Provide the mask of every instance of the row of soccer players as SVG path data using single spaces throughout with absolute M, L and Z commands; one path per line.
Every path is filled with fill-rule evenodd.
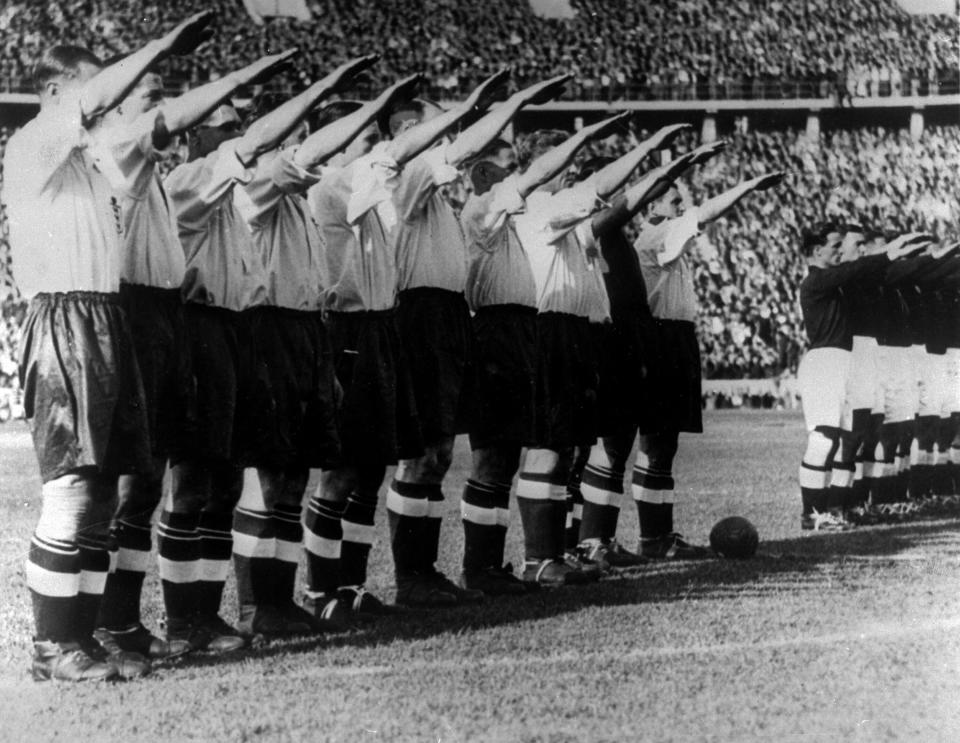
M 411 98 L 420 77 L 403 79 L 369 103 L 318 104 L 376 61 L 375 55 L 353 60 L 274 109 L 257 111 L 248 127 L 225 101 L 237 90 L 282 71 L 294 52 L 273 55 L 172 100 L 163 100 L 155 65 L 168 55 L 189 53 L 209 36 L 210 14 L 198 14 L 143 49 L 106 65 L 82 48 L 57 46 L 46 53 L 35 71 L 42 111 L 8 143 L 4 166 L 15 280 L 29 301 L 20 375 L 42 476 L 42 507 L 26 566 L 36 625 L 34 676 L 72 679 L 141 675 L 153 659 L 194 650 L 231 651 L 256 634 L 284 634 L 341 628 L 356 615 L 375 616 L 396 611 L 364 589 L 378 495 L 388 464 L 400 463 L 386 495 L 399 604 L 441 607 L 596 578 L 596 565 L 566 556 L 567 488 L 576 447 L 588 452 L 576 540 L 604 562 L 642 563 L 614 541 L 627 454 L 640 430 L 642 456 L 633 473 L 645 557 L 701 556 L 672 530 L 672 466 L 679 430 L 700 431 L 699 355 L 693 328 L 695 293 L 685 251 L 701 228 L 751 192 L 777 183 L 779 175 L 754 178 L 684 214 L 673 179 L 723 147 L 710 144 L 653 171 L 618 195 L 640 164 L 684 127 L 666 127 L 619 159 L 595 163 L 567 188 L 563 176 L 584 144 L 611 134 L 625 119 L 619 115 L 567 137 L 541 133 L 521 174 L 513 147 L 498 137 L 522 106 L 556 97 L 567 75 L 533 86 L 488 110 L 507 73 L 496 74 L 449 111 Z M 469 432 L 475 465 L 462 497 L 464 570 L 458 585 L 436 569 L 445 476 L 456 433 Z M 140 622 L 141 591 L 151 550 L 151 517 L 162 499 L 157 545 L 168 636 L 157 638 Z M 518 497 L 527 557 L 521 581 L 502 565 L 511 483 L 519 469 Z M 241 624 L 236 630 L 220 618 L 221 596 L 232 558 L 237 579 Z M 474 190 L 458 221 L 442 190 L 467 166 Z M 161 182 L 156 167 L 178 134 L 189 132 L 189 158 Z M 655 198 L 655 211 L 634 248 L 624 238 L 622 226 Z M 308 559 L 305 605 L 293 601 L 301 543 Z M 321 486 L 301 511 L 310 468 L 322 469 Z M 170 494 L 163 500 L 160 484 L 167 462 L 173 472 Z M 313 133 L 303 139 L 300 125 L 313 112 Z M 393 137 L 380 144 L 377 123 Z M 643 365 L 648 384 L 633 378 Z
M 809 437 L 800 472 L 803 529 L 842 531 L 857 525 L 900 519 L 927 508 L 942 508 L 944 499 L 929 496 L 955 497 L 960 491 L 960 317 L 960 258 L 957 244 L 940 244 L 926 234 L 883 235 L 854 224 L 828 223 L 804 237 L 803 250 L 810 269 L 799 290 L 810 347 L 799 368 L 799 381 Z

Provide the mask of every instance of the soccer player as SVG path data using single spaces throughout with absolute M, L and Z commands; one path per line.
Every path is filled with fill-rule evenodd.
M 120 476 L 118 508 L 112 531 L 118 547 L 115 570 L 108 575 L 96 635 L 101 644 L 116 643 L 118 647 L 154 658 L 178 655 L 190 649 L 185 641 L 167 642 L 151 634 L 142 624 L 140 614 L 141 590 L 150 559 L 152 515 L 161 501 L 162 480 L 167 457 L 191 413 L 192 374 L 180 290 L 185 271 L 184 254 L 156 166 L 178 133 L 192 127 L 239 87 L 273 75 L 291 53 L 273 55 L 176 98 L 164 101 L 160 75 L 149 71 L 125 99 L 107 115 L 100 138 L 107 143 L 124 178 L 120 201 L 124 220 L 120 297 L 131 327 L 134 349 L 143 382 L 153 455 L 153 467 L 148 473 Z
M 688 167 L 702 162 L 723 149 L 724 143 L 716 142 L 698 149 L 653 170 L 619 196 L 610 207 L 593 217 L 592 230 L 597 238 L 606 267 L 604 278 L 611 309 L 611 324 L 599 327 L 600 385 L 598 392 L 600 439 L 589 451 L 580 476 L 581 520 L 574 518 L 567 545 L 605 568 L 628 568 L 645 563 L 645 559 L 621 547 L 615 538 L 627 461 L 650 404 L 648 397 L 653 391 L 646 370 L 647 359 L 656 356 L 656 329 L 638 256 L 622 229 L 645 205 L 663 195 L 673 180 Z M 678 125 L 663 128 L 642 145 L 652 152 L 687 127 Z M 581 167 L 581 175 L 590 175 L 591 161 Z
M 395 234 L 403 207 L 392 196 L 402 168 L 437 141 L 453 123 L 444 117 L 409 128 L 390 142 L 374 145 L 377 134 L 368 128 L 333 164 L 341 166 L 324 175 L 307 197 L 325 238 L 330 285 L 326 295 L 326 309 L 337 374 L 344 393 L 339 419 L 342 448 L 341 465 L 323 473 L 321 485 L 308 507 L 306 544 L 309 566 L 307 601 L 317 616 L 332 612 L 339 602 L 347 602 L 360 613 L 375 615 L 387 611 L 383 602 L 364 589 L 379 489 L 388 464 L 423 454 L 410 379 L 396 321 L 398 270 L 395 253 Z M 399 83 L 378 99 L 381 109 L 411 93 L 420 76 L 414 76 Z M 462 105 L 471 110 L 479 101 L 483 85 Z
M 559 189 L 559 178 L 547 183 L 527 197 L 526 213 L 515 218 L 517 233 L 530 258 L 538 295 L 535 428 L 519 477 L 517 495 L 525 533 L 526 549 L 524 580 L 548 586 L 579 582 L 599 577 L 598 565 L 564 561 L 567 484 L 575 445 L 596 441 L 596 410 L 597 368 L 589 324 L 591 317 L 608 316 L 609 312 L 590 217 L 603 206 L 603 199 L 619 189 L 648 152 L 642 145 L 570 188 Z M 582 143 L 578 134 L 558 147 L 559 155 L 574 154 Z M 602 136 L 609 133 L 624 117 L 613 117 L 587 136 Z M 536 154 L 544 145 L 543 137 L 536 137 L 532 147 Z M 603 306 L 599 312 L 596 305 L 599 297 Z
M 152 65 L 170 55 L 188 53 L 207 38 L 210 14 L 201 12 L 115 65 L 104 67 L 89 50 L 63 45 L 46 50 L 34 71 L 41 112 L 10 138 L 4 158 L 4 198 L 9 218 L 14 277 L 23 295 L 31 299 L 23 330 L 20 379 L 43 484 L 41 512 L 27 557 L 26 576 L 33 604 L 35 630 L 32 672 L 35 679 L 81 680 L 143 675 L 150 664 L 136 653 L 104 651 L 93 638 L 110 560 L 107 549 L 108 529 L 116 507 L 119 474 L 150 472 L 150 447 L 143 392 L 126 317 L 118 300 L 123 217 L 113 187 L 121 184 L 109 150 L 98 145 L 94 132 L 103 114 L 120 103 Z
M 839 499 L 852 479 L 854 465 L 848 396 L 852 343 L 847 302 L 843 289 L 852 282 L 880 282 L 891 258 L 899 257 L 900 245 L 880 246 L 882 251 L 855 258 L 855 238 L 844 246 L 844 226 L 828 223 L 805 236 L 801 249 L 810 270 L 800 286 L 800 300 L 810 347 L 801 362 L 798 377 L 808 435 L 807 444 L 799 472 L 802 504 L 801 528 L 828 531 L 844 531 L 852 526 L 843 516 L 843 504 Z M 833 473 L 840 473 L 837 490 L 831 488 Z M 863 231 L 857 227 L 852 233 L 861 236 Z
M 233 518 L 234 563 L 240 607 L 239 630 L 246 635 L 277 635 L 302 633 L 325 627 L 293 599 L 302 540 L 301 505 L 311 466 L 329 468 L 336 464 L 340 452 L 335 423 L 335 382 L 326 333 L 319 312 L 325 281 L 323 240 L 306 203 L 305 192 L 320 179 L 316 169 L 357 136 L 366 122 L 356 119 L 353 126 L 332 125 L 312 134 L 298 146 L 299 125 L 282 147 L 259 156 L 252 180 L 235 191 L 235 200 L 252 233 L 257 252 L 267 269 L 267 304 L 257 309 L 252 335 L 259 354 L 267 360 L 270 394 L 261 416 L 271 422 L 256 443 L 256 470 L 247 469 L 244 491 Z M 301 123 L 318 101 L 340 88 L 378 59 L 374 54 L 345 63 L 299 95 L 277 107 L 273 113 Z M 272 96 L 264 96 L 257 104 L 263 114 L 273 104 Z
M 470 126 L 453 139 L 419 156 L 404 168 L 393 200 L 403 206 L 397 233 L 397 254 L 400 280 L 399 313 L 401 336 L 412 369 L 418 416 L 425 446 L 425 456 L 401 462 L 387 497 L 400 603 L 431 606 L 473 602 L 482 599 L 484 586 L 496 590 L 483 575 L 463 574 L 459 587 L 436 570 L 443 498 L 442 482 L 452 458 L 454 435 L 465 428 L 475 366 L 473 335 L 468 307 L 463 293 L 467 277 L 467 249 L 456 215 L 440 188 L 460 177 L 459 167 L 490 144 L 525 104 L 539 96 L 544 86 L 537 86 L 512 96 L 506 103 Z M 470 111 L 443 111 L 424 101 L 415 120 L 432 122 L 441 117 L 460 118 Z M 505 72 L 491 79 L 482 99 L 473 109 L 483 111 L 498 86 L 507 80 Z
M 698 206 L 685 210 L 680 192 L 673 187 L 654 205 L 651 216 L 641 230 L 634 245 L 639 257 L 652 313 L 657 325 L 657 355 L 650 361 L 656 393 L 650 398 L 653 405 L 645 429 L 640 432 L 638 462 L 633 469 L 633 493 L 637 506 L 641 532 L 640 555 L 655 559 L 701 558 L 709 554 L 704 548 L 688 544 L 673 528 L 674 484 L 672 469 L 680 432 L 702 432 L 700 354 L 694 326 L 697 311 L 692 269 L 687 251 L 704 226 L 720 217 L 751 193 L 771 188 L 783 179 L 782 173 L 773 173 L 745 181 Z
M 171 496 L 161 515 L 158 543 L 169 639 L 187 639 L 193 648 L 225 653 L 245 645 L 244 634 L 226 624 L 218 613 L 231 558 L 233 511 L 243 488 L 243 466 L 261 463 L 263 443 L 269 442 L 275 419 L 264 412 L 273 407 L 266 360 L 256 347 L 257 308 L 266 303 L 269 283 L 266 269 L 235 199 L 234 189 L 253 180 L 256 160 L 284 140 L 311 106 L 333 89 L 319 84 L 252 123 L 241 135 L 241 118 L 231 106 L 222 105 L 190 134 L 190 160 L 172 171 L 165 182 L 187 258 L 183 293 L 197 392 L 197 424 L 179 438 L 180 447 L 170 458 L 174 464 Z

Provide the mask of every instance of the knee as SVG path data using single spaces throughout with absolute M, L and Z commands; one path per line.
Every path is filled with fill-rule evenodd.
M 510 483 L 519 469 L 520 457 L 520 449 L 501 449 L 492 448 L 476 450 L 473 455 L 473 466 L 472 479 L 487 483 Z
M 232 465 L 224 465 L 215 469 L 212 474 L 210 496 L 204 509 L 209 512 L 218 513 L 231 512 L 240 500 L 243 488 L 243 469 Z
M 117 515 L 125 520 L 146 526 L 150 523 L 154 511 L 162 499 L 162 478 L 154 475 L 128 475 L 119 477 L 118 489 L 119 501 Z
M 205 465 L 197 463 L 179 463 L 172 468 L 170 510 L 177 513 L 199 513 L 204 507 L 210 496 L 210 471 Z
M 838 446 L 838 431 L 813 430 L 808 436 L 807 444 L 803 460 L 806 464 L 817 467 L 826 467 L 830 465 L 836 453 Z
M 678 448 L 678 434 L 658 434 L 640 437 L 640 449 L 647 461 L 650 468 L 666 471 L 670 471 Z

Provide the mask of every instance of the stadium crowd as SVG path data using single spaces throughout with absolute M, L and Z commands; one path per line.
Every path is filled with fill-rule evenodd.
M 569 70 L 575 74 L 567 96 L 577 99 L 673 98 L 680 99 L 814 97 L 919 94 L 958 89 L 958 18 L 942 15 L 907 15 L 894 0 L 854 0 L 850 2 L 761 0 L 715 3 L 704 0 L 670 0 L 660 3 L 572 1 L 576 14 L 570 19 L 538 19 L 527 2 L 460 3 L 453 0 L 401 0 L 386 4 L 374 1 L 315 0 L 309 3 L 314 20 L 308 24 L 283 17 L 256 27 L 237 0 L 177 0 L 177 14 L 210 8 L 221 18 L 216 43 L 194 58 L 177 60 L 170 79 L 189 84 L 206 81 L 219 70 L 260 54 L 296 46 L 314 52 L 300 64 L 303 78 L 316 78 L 320 64 L 334 64 L 373 48 L 384 56 L 372 87 L 413 71 L 426 70 L 433 97 L 456 98 L 505 64 L 513 68 L 516 87 Z M 138 39 L 158 29 L 170 5 L 146 0 L 55 0 L 45 3 L 11 3 L 0 14 L 4 49 L 0 59 L 0 89 L 24 85 L 39 54 L 51 38 L 84 45 L 105 59 L 135 47 Z
M 688 178 L 689 194 L 698 202 L 734 184 L 739 178 L 770 170 L 775 163 L 787 163 L 787 182 L 778 204 L 757 200 L 713 225 L 698 240 L 698 259 L 695 263 L 696 283 L 701 310 L 698 324 L 707 379 L 765 378 L 795 372 L 806 341 L 797 300 L 797 289 L 806 269 L 797 251 L 801 225 L 813 223 L 821 215 L 862 214 L 865 222 L 885 230 L 926 230 L 950 240 L 958 237 L 958 214 L 949 207 L 960 188 L 960 162 L 951 154 L 960 150 L 960 127 L 928 128 L 917 147 L 907 132 L 878 129 L 837 130 L 824 133 L 813 143 L 800 130 L 758 131 L 732 136 L 727 151 Z M 4 299 L 0 344 L 0 388 L 15 383 L 16 345 L 23 304 L 19 299 Z M 0 227 L 4 296 L 12 290 L 5 222 Z M 620 154 L 631 142 L 626 137 L 604 143 L 604 154 Z M 678 154 L 696 145 L 694 136 L 685 136 L 676 142 Z M 9 132 L 0 129 L 0 159 Z M 751 163 L 743 173 L 741 163 Z

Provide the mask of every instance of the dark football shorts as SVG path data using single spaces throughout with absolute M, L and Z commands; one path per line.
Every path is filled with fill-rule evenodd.
M 599 376 L 598 401 L 598 426 L 600 436 L 614 435 L 628 429 L 647 428 L 652 403 L 649 358 L 657 352 L 657 331 L 652 319 L 645 320 L 638 313 L 625 313 L 615 317 L 612 323 L 593 325 L 598 349 Z
M 433 288 L 414 288 L 400 293 L 398 312 L 400 335 L 412 378 L 417 414 L 424 442 L 428 444 L 466 431 L 471 417 L 470 405 L 474 399 L 475 379 L 475 347 L 469 309 L 462 293 Z
M 190 461 L 223 462 L 253 466 L 257 445 L 268 436 L 272 422 L 261 418 L 261 411 L 269 405 L 270 391 L 266 370 L 256 351 L 252 329 L 251 310 L 241 312 L 195 303 L 186 303 L 183 308 L 190 350 L 194 393 L 196 401 L 196 414 L 177 439 L 170 456 L 173 462 Z
M 477 374 L 475 402 L 469 427 L 471 449 L 512 446 L 518 449 L 533 437 L 534 421 L 534 382 L 536 367 L 537 312 L 535 308 L 510 304 L 484 307 L 477 309 L 472 321 L 476 346 L 476 362 Z
M 89 466 L 109 475 L 146 473 L 153 469 L 144 394 L 127 319 L 116 294 L 89 292 L 38 293 L 30 302 L 23 327 L 19 376 L 43 483 Z
M 262 307 L 252 313 L 251 320 L 255 346 L 269 376 L 270 396 L 256 401 L 265 407 L 258 412 L 258 432 L 262 435 L 251 453 L 259 466 L 275 468 L 289 467 L 330 468 L 339 464 L 340 445 L 336 428 L 335 391 L 332 354 L 320 313 L 275 307 Z
M 184 319 L 184 309 L 179 288 L 169 289 L 133 284 L 121 284 L 120 301 L 127 317 L 145 394 L 147 417 L 154 456 L 165 459 L 175 447 L 178 437 L 188 428 L 196 413 L 190 350 Z
M 334 371 L 342 388 L 343 396 L 337 417 L 343 464 L 381 466 L 422 455 L 423 449 L 410 374 L 399 334 L 395 310 L 354 312 L 329 312 L 325 318 L 334 360 Z
M 530 448 L 541 448 L 559 451 L 576 446 L 589 446 L 597 439 L 597 410 L 598 368 L 594 341 L 589 321 L 585 318 L 566 313 L 546 312 L 537 316 L 537 367 L 535 385 L 535 424 L 533 438 L 527 443 Z
M 701 365 L 699 348 L 694 323 L 687 321 L 656 319 L 658 349 L 649 355 L 650 389 L 650 409 L 640 433 L 651 434 L 673 431 L 699 433 L 703 432 L 702 419 Z

